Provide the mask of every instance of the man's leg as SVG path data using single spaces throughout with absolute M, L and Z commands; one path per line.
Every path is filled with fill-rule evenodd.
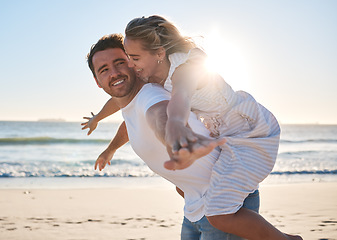
M 200 240 L 200 236 L 201 234 L 198 228 L 198 227 L 197 223 L 193 223 L 190 221 L 185 217 L 184 218 L 182 226 L 181 235 L 181 240 Z

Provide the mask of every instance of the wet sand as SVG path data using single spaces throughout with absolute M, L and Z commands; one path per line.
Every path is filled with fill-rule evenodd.
M 183 217 L 183 200 L 172 188 L 121 188 L 115 187 L 103 189 L 0 189 L 0 239 L 6 240 L 17 239 L 51 240 L 55 239 L 66 240 L 102 239 L 125 240 L 167 240 L 180 239 L 180 230 Z M 337 183 L 309 183 L 274 185 L 264 185 L 260 186 L 261 202 L 260 214 L 281 230 L 291 234 L 300 234 L 305 240 L 318 239 L 337 239 Z

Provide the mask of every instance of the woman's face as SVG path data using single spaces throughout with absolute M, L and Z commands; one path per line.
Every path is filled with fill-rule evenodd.
M 128 53 L 129 58 L 129 62 L 128 67 L 133 68 L 137 76 L 143 80 L 147 82 L 149 81 L 149 78 L 154 77 L 158 71 L 158 60 L 160 60 L 159 56 L 156 54 L 154 54 L 149 51 L 143 49 L 141 42 L 141 40 L 133 40 L 126 38 L 124 40 L 124 45 L 127 55 Z

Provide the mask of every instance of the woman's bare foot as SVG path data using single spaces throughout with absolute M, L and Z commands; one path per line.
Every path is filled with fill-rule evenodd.
M 303 238 L 301 236 L 297 235 L 284 234 L 291 240 L 303 240 Z

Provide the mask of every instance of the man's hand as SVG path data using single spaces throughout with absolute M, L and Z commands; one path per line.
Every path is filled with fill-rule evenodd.
M 82 128 L 82 130 L 88 129 L 86 128 L 89 128 L 89 130 L 87 134 L 88 135 L 90 135 L 96 128 L 98 124 L 98 121 L 97 123 L 95 116 L 97 115 L 95 115 L 91 112 L 92 117 L 83 117 L 83 119 L 87 119 L 88 121 L 80 124 L 85 127 Z
M 95 163 L 95 165 L 94 169 L 96 170 L 98 166 L 99 171 L 103 170 L 105 168 L 106 164 L 110 165 L 111 164 L 110 161 L 111 161 L 113 156 L 115 152 L 116 151 L 110 151 L 107 149 L 101 153 Z

